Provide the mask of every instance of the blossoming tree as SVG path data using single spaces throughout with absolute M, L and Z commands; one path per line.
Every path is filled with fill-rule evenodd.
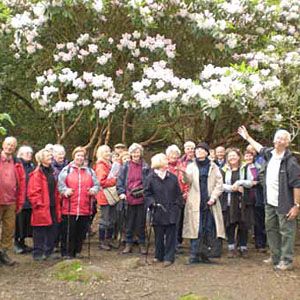
M 253 129 L 260 130 L 267 126 L 277 126 L 281 123 L 292 128 L 295 136 L 299 129 L 299 99 L 298 95 L 300 54 L 299 49 L 299 2 L 295 0 L 273 1 L 246 1 L 241 0 L 219 1 L 206 0 L 198 1 L 113 0 L 109 1 L 93 0 L 68 0 L 36 1 L 17 0 L 1 2 L 10 15 L 2 25 L 2 39 L 9 47 L 9 51 L 14 55 L 15 63 L 26 65 L 30 60 L 32 67 L 28 80 L 33 80 L 30 92 L 31 101 L 47 112 L 53 121 L 58 141 L 62 142 L 76 126 L 87 119 L 82 117 L 87 114 L 94 123 L 90 136 L 89 147 L 98 139 L 98 143 L 103 142 L 101 132 L 106 132 L 107 143 L 112 129 L 122 124 L 122 141 L 128 142 L 127 128 L 135 125 L 139 128 L 152 127 L 149 137 L 144 140 L 144 144 L 164 140 L 167 130 L 182 141 L 187 137 L 203 138 L 210 142 L 233 132 L 229 125 L 235 119 L 249 123 Z M 282 102 L 286 103 L 282 111 Z M 146 120 L 150 117 L 152 122 Z

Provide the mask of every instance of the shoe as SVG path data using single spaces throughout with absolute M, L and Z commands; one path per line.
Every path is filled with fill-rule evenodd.
M 165 268 L 170 266 L 174 263 L 171 261 L 164 261 L 163 265 Z
M 249 253 L 247 249 L 243 250 L 240 250 L 239 252 L 241 257 L 247 259 L 245 258 L 249 258 Z
M 290 262 L 280 261 L 279 264 L 275 265 L 274 268 L 275 271 L 288 271 L 293 270 L 293 264 Z
M 29 246 L 25 245 L 24 247 L 25 251 L 25 253 L 31 253 L 33 250 L 33 248 Z
M 22 247 L 18 245 L 15 245 L 14 248 L 14 252 L 17 254 L 24 254 L 26 252 L 25 248 Z
M 203 254 L 200 254 L 200 262 L 208 264 L 212 264 L 213 262 L 209 259 L 207 255 Z
M 45 258 L 45 260 L 51 260 L 49 261 L 53 260 L 51 261 L 56 260 L 57 260 L 61 258 L 61 255 L 60 255 L 56 253 L 51 253 L 50 255 L 46 255 Z
M 189 261 L 185 264 L 189 265 L 193 265 L 198 264 L 200 263 L 200 259 L 197 257 L 191 257 L 187 260 Z
M 147 254 L 147 250 L 145 246 L 144 245 L 140 245 L 139 248 L 140 248 L 140 252 L 142 255 L 146 255 Z
M 83 259 L 86 257 L 80 253 L 77 253 L 76 256 L 77 259 Z
M 100 250 L 109 251 L 111 250 L 111 247 L 105 242 L 100 242 L 99 247 Z
M 10 266 L 12 266 L 16 264 L 16 261 L 12 260 L 7 254 L 6 251 L 0 251 L 0 261 L 1 261 L 3 265 Z
M 265 248 L 259 248 L 258 247 L 257 252 L 262 253 L 266 253 L 267 251 L 267 249 Z
M 236 258 L 237 256 L 236 251 L 234 250 L 228 250 L 227 258 L 232 259 L 232 258 Z
M 162 260 L 157 259 L 159 258 L 154 258 L 152 261 L 154 264 L 162 262 Z
M 46 258 L 46 256 L 42 255 L 40 256 L 33 256 L 33 260 L 36 261 L 44 261 Z
M 276 265 L 278 264 L 274 263 L 273 262 L 272 257 L 270 257 L 262 261 L 266 264 L 269 265 L 273 264 Z
M 175 251 L 176 254 L 181 255 L 179 254 L 184 254 L 184 250 L 182 248 L 178 247 L 177 247 Z
M 122 250 L 122 254 L 127 254 L 132 252 L 132 245 L 127 243 L 123 251 Z

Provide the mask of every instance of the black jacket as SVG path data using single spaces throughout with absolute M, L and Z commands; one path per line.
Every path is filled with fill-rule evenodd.
M 146 181 L 146 186 L 144 192 L 146 206 L 150 207 L 154 204 L 160 204 L 165 208 L 157 207 L 154 210 L 153 221 L 153 225 L 165 225 L 176 224 L 179 216 L 179 209 L 182 205 L 183 201 L 182 196 L 177 177 L 168 171 L 164 179 L 162 179 L 154 172 L 152 170 Z
M 296 159 L 288 149 L 287 149 L 284 154 L 283 158 L 281 162 L 279 173 L 279 184 L 278 207 L 278 213 L 283 214 L 287 214 L 294 205 L 293 188 L 300 188 L 300 167 Z M 266 180 L 267 166 L 269 162 L 272 157 L 272 153 L 271 153 L 274 148 L 262 148 L 259 155 L 262 155 L 266 161 L 264 168 L 263 184 L 264 188 L 264 197 L 267 202 L 266 191 Z

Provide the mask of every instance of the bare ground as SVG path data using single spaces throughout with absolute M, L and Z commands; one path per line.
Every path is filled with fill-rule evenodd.
M 169 300 L 178 299 L 182 296 L 191 293 L 210 299 L 220 300 L 239 299 L 300 299 L 300 245 L 296 246 L 295 270 L 287 272 L 274 272 L 270 266 L 264 265 L 262 261 L 267 258 L 268 254 L 261 254 L 250 248 L 250 256 L 247 260 L 242 258 L 232 259 L 227 259 L 225 254 L 223 258 L 213 260 L 217 263 L 213 265 L 202 264 L 194 266 L 185 265 L 188 255 L 188 248 L 185 249 L 185 254 L 178 256 L 174 264 L 166 269 L 160 264 L 145 264 L 145 258 L 136 253 L 124 256 L 118 251 L 104 252 L 97 249 L 97 239 L 93 239 L 91 246 L 92 250 L 90 260 L 86 258 L 82 260 L 83 264 L 97 267 L 103 276 L 103 280 L 85 283 L 68 281 L 60 281 L 53 276 L 51 271 L 55 262 L 34 262 L 30 255 L 19 255 L 14 257 L 19 263 L 13 267 L 0 267 L 0 299 L 44 299 L 150 299 L 160 299 Z M 154 255 L 150 255 L 149 259 L 150 263 Z M 84 248 L 84 253 L 88 252 Z

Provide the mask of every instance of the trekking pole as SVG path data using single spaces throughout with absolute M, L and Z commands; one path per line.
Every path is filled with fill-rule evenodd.
M 91 240 L 90 242 L 91 230 L 92 221 L 91 223 L 92 218 L 91 220 L 92 212 L 92 200 L 91 202 L 92 197 L 89 197 L 89 220 L 88 235 L 88 258 L 90 261 L 90 248 L 91 244 L 90 246 Z
M 67 246 L 66 244 L 67 248 L 67 256 L 70 256 L 70 240 L 69 242 L 70 236 L 70 212 L 71 206 L 70 201 L 70 197 L 67 197 L 68 201 L 68 209 L 67 224 Z
M 125 200 L 121 200 L 122 202 L 120 220 L 118 227 L 118 236 L 119 234 L 118 240 L 118 244 L 117 248 L 119 249 L 121 247 L 122 241 L 122 237 L 123 233 L 124 225 L 126 222 L 126 215 Z
M 146 250 L 145 263 L 148 264 L 149 264 L 148 259 L 149 250 L 150 246 L 151 236 L 153 221 L 154 208 L 149 210 L 150 211 L 149 222 L 149 229 L 147 231 L 147 246 Z

